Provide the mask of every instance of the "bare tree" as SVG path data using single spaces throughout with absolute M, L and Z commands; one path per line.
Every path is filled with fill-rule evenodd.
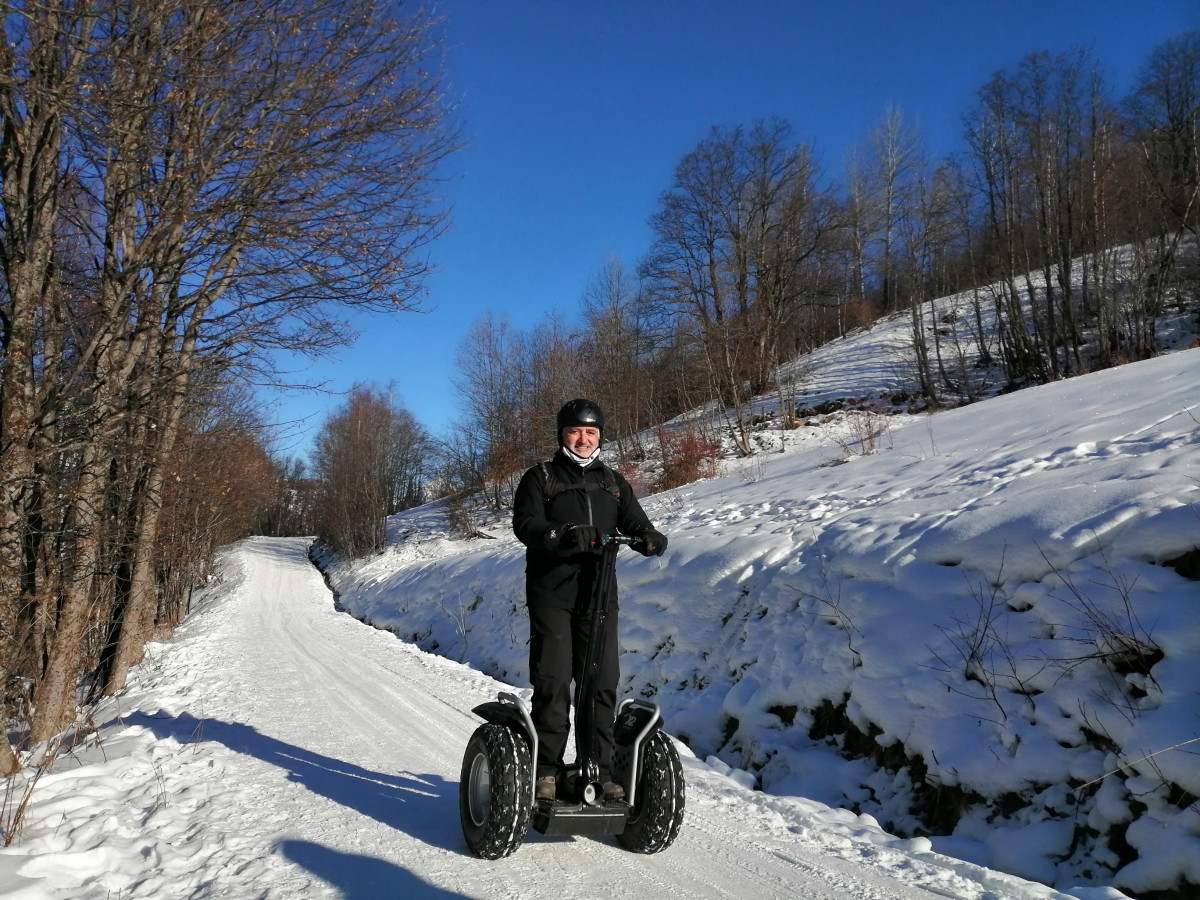
M 3 204 L 3 227 L 0 231 L 0 266 L 3 270 L 3 296 L 0 300 L 0 564 L 0 618 L 5 628 L 0 675 L 7 684 L 10 661 L 17 658 L 18 622 L 34 618 L 38 589 L 35 579 L 39 529 L 27 527 L 41 517 L 39 465 L 45 462 L 53 402 L 38 349 L 42 334 L 49 340 L 43 351 L 53 359 L 55 328 L 43 329 L 46 312 L 59 307 L 55 271 L 60 215 L 65 120 L 70 111 L 61 100 L 77 91 L 95 18 L 88 3 L 80 3 L 69 9 L 31 4 L 26 10 L 4 9 L 5 39 L 0 50 L 0 187 Z M 0 729 L 0 768 L 11 771 L 17 765 L 5 729 Z
M 398 16 L 389 4 L 367 0 L 257 0 L 224 6 L 192 0 L 108 0 L 102 3 L 6 3 L 5 77 L 0 78 L 0 166 L 7 223 L 25 223 L 0 237 L 7 289 L 0 447 L 7 479 L 0 523 L 0 578 L 24 577 L 27 594 L 33 570 L 19 552 L 34 534 L 37 467 L 72 453 L 69 513 L 62 517 L 71 539 L 60 544 L 60 585 L 51 571 L 36 584 L 38 605 L 59 609 L 37 681 L 34 739 L 44 739 L 68 718 L 93 601 L 112 596 L 115 582 L 96 580 L 111 552 L 129 573 L 111 690 L 121 685 L 125 668 L 139 656 L 156 610 L 155 550 L 168 464 L 180 435 L 187 398 L 199 374 L 209 367 L 255 367 L 269 375 L 268 353 L 282 347 L 317 353 L 348 339 L 339 308 L 409 309 L 420 291 L 426 264 L 420 252 L 442 220 L 430 194 L 433 168 L 454 140 L 443 126 L 428 19 Z M 114 492 L 131 491 L 125 540 L 111 541 L 103 526 L 104 502 Z M 66 434 L 57 415 L 65 390 L 73 392 L 73 429 Z M 71 243 L 85 248 L 77 279 L 67 281 Z M 116 482 L 111 461 L 120 457 L 137 465 Z M 30 378 L 30 371 L 44 376 L 43 398 Z
M 360 557 L 381 551 L 386 543 L 386 518 L 421 491 L 419 485 L 427 466 L 428 438 L 412 416 L 385 391 L 364 385 L 353 386 L 344 404 L 327 419 L 314 442 L 313 467 L 322 487 L 318 507 L 318 534 L 336 551 L 348 557 Z
M 756 123 L 748 129 L 713 129 L 707 138 L 678 164 L 672 189 L 664 194 L 651 221 L 656 240 L 641 266 L 649 298 L 685 322 L 682 334 L 695 334 L 707 366 L 711 397 L 718 398 L 730 413 L 730 433 L 742 453 L 750 454 L 748 400 L 770 387 L 784 327 L 801 297 L 796 274 L 813 249 L 814 211 L 826 209 L 814 186 L 815 166 L 810 147 L 792 144 L 790 125 L 774 118 Z
M 528 370 L 526 339 L 514 329 L 509 321 L 488 314 L 471 325 L 457 352 L 454 384 L 461 402 L 457 431 L 478 432 L 481 436 L 482 453 L 469 458 L 477 468 L 472 472 L 460 472 L 466 479 L 462 489 L 477 491 L 491 490 L 491 500 L 497 508 L 501 507 L 504 493 L 501 483 L 521 470 L 527 456 L 529 425 L 522 402 L 527 394 L 526 378 L 538 376 Z M 456 453 L 460 465 L 468 459 Z
M 315 498 L 317 481 L 310 476 L 307 462 L 300 457 L 272 458 L 272 491 L 270 500 L 260 512 L 256 528 L 258 533 L 279 536 L 302 536 L 315 534 Z
M 1110 322 L 1114 330 L 1121 326 L 1128 339 L 1127 351 L 1137 359 L 1153 355 L 1158 349 L 1154 326 L 1172 289 L 1178 284 L 1177 266 L 1183 239 L 1189 233 L 1200 243 L 1200 31 L 1190 31 L 1163 43 L 1152 53 L 1125 105 L 1128 122 L 1141 164 L 1134 169 L 1135 179 L 1123 207 L 1136 241 L 1131 277 L 1118 279 L 1115 288 L 1124 303 Z M 1147 196 L 1156 202 L 1146 204 Z
M 1075 288 L 1075 258 L 1096 247 L 1095 240 L 1104 230 L 1095 217 L 1108 215 L 1109 162 L 1113 151 L 1113 106 L 1107 97 L 1101 69 L 1086 51 L 1074 51 L 1062 54 L 1032 53 L 1012 72 L 997 74 L 981 93 L 981 107 L 971 138 L 988 196 L 991 227 L 1005 285 L 1001 345 L 1011 380 L 1056 378 L 1082 369 L 1083 319 L 1092 314 L 1090 295 L 1103 288 L 1093 283 L 1086 292 Z M 1018 273 L 1040 273 L 1040 285 L 1024 277 L 1030 304 L 1027 327 L 1018 323 L 1025 315 L 1017 300 L 1016 278 Z
M 737 336 L 737 314 L 748 305 L 748 298 L 736 298 L 738 254 L 728 246 L 733 240 L 728 220 L 739 226 L 732 144 L 741 140 L 740 128 L 729 134 L 714 128 L 711 134 L 677 166 L 673 188 L 664 194 L 651 221 L 656 240 L 641 267 L 651 299 L 692 324 L 707 363 L 711 394 L 727 404 L 741 405 L 744 373 Z
M 433 446 L 429 434 L 410 411 L 403 407 L 394 405 L 389 442 L 390 452 L 388 480 L 391 490 L 389 505 L 389 515 L 418 506 L 426 501 L 426 485 L 429 473 Z
M 275 487 L 275 468 L 266 447 L 264 428 L 251 392 L 242 385 L 203 380 L 189 396 L 174 449 L 166 465 L 162 501 L 154 547 L 155 575 L 158 586 L 155 608 L 142 627 L 176 626 L 189 613 L 192 590 L 211 574 L 216 549 L 254 532 L 264 509 L 271 501 Z M 110 638 L 101 659 L 100 686 L 108 689 L 114 676 L 125 617 L 115 609 L 110 614 Z
M 869 143 L 872 153 L 871 185 L 878 229 L 881 302 L 885 312 L 895 311 L 900 306 L 900 292 L 895 284 L 900 227 L 904 213 L 913 206 L 912 192 L 916 181 L 920 178 L 925 164 L 922 140 L 918 129 L 906 121 L 899 107 L 889 105 L 882 119 L 870 132 Z
M 1030 191 L 1025 136 L 1021 121 L 1029 121 L 1013 78 L 1004 72 L 998 73 L 979 91 L 979 105 L 967 119 L 967 138 L 973 155 L 984 200 L 987 240 L 992 254 L 992 266 L 999 279 L 995 311 L 998 323 L 1000 355 L 1011 383 L 1019 384 L 1029 380 L 1046 380 L 1050 373 L 1044 350 L 1048 330 L 1040 321 L 1032 301 L 1033 287 L 1028 274 L 1039 267 L 1028 222 Z M 1034 314 L 1027 320 L 1022 295 L 1029 293 Z
M 644 368 L 653 346 L 646 307 L 637 281 L 617 257 L 610 257 L 585 291 L 582 300 L 582 310 L 587 329 L 579 351 L 581 365 L 585 369 L 587 386 L 583 393 L 595 399 L 605 411 L 607 440 L 616 442 L 621 453 L 640 450 L 637 434 L 651 423 L 646 413 L 653 403 L 653 385 Z
M 1138 80 L 1125 105 L 1126 113 L 1144 157 L 1147 179 L 1168 214 L 1163 231 L 1190 229 L 1193 234 L 1200 234 L 1200 131 L 1200 31 L 1189 31 L 1165 42 L 1155 50 L 1139 74 Z
M 845 216 L 850 249 L 850 283 L 852 296 L 864 298 L 868 295 L 868 273 L 871 266 L 871 247 L 874 237 L 878 232 L 878 210 L 872 196 L 871 183 L 863 150 L 856 146 L 848 152 L 844 167 L 846 184 Z

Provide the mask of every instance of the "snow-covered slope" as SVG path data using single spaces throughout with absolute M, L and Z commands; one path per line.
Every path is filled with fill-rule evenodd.
M 1058 886 L 1099 882 L 1143 893 L 1200 884 L 1200 585 L 1168 565 L 1200 547 L 1200 411 L 1195 397 L 1200 351 L 1193 350 L 1024 391 L 930 417 L 897 417 L 877 454 L 847 458 L 815 429 L 801 429 L 788 453 L 758 458 L 729 475 L 647 499 L 647 510 L 672 541 L 664 559 L 623 558 L 620 569 L 624 690 L 652 697 L 664 707 L 669 729 L 703 758 L 749 771 L 764 790 L 866 811 L 899 834 L 920 834 L 933 821 L 948 835 L 933 840 L 941 851 Z M 436 506 L 394 518 L 395 545 L 377 558 L 333 569 L 343 607 L 403 638 L 521 686 L 526 682 L 522 549 L 501 522 L 493 540 L 449 541 Z
M 207 590 L 195 613 L 169 644 L 151 645 L 151 658 L 134 671 L 129 689 L 98 711 L 100 745 L 90 742 L 41 779 L 21 842 L 0 852 L 0 896 L 23 900 L 131 900 L 135 898 L 357 898 L 687 898 L 804 897 L 816 900 L 931 900 L 935 898 L 1056 900 L 1056 891 L 932 853 L 926 840 L 899 840 L 883 832 L 873 820 L 807 800 L 757 794 L 685 753 L 688 814 L 677 843 L 659 856 L 634 856 L 607 839 L 531 837 L 515 856 L 495 863 L 468 856 L 458 825 L 457 784 L 461 753 L 477 721 L 469 710 L 503 686 L 465 666 L 427 654 L 335 611 L 331 596 L 306 557 L 306 541 L 252 538 L 226 553 L 224 582 Z M 1100 900 L 1112 892 L 1080 891 L 1075 896 Z

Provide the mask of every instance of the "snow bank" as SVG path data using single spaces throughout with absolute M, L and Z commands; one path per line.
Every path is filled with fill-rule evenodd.
M 1166 565 L 1200 544 L 1200 430 L 1194 394 L 1200 351 L 1193 350 L 1012 394 L 931 417 L 897 417 L 882 453 L 849 459 L 804 428 L 790 451 L 729 475 L 645 499 L 647 511 L 672 542 L 662 560 L 624 554 L 620 562 L 623 691 L 652 698 L 662 706 L 670 729 L 697 754 L 749 773 L 766 792 L 809 797 L 871 815 L 899 835 L 920 838 L 942 826 L 933 848 L 1054 885 L 1112 885 L 1141 893 L 1200 884 L 1199 766 L 1200 704 L 1200 587 Z M 394 545 L 380 557 L 332 568 L 331 578 L 345 609 L 406 639 L 517 685 L 526 684 L 523 551 L 502 521 L 491 532 L 498 540 L 449 541 L 435 505 L 393 518 Z

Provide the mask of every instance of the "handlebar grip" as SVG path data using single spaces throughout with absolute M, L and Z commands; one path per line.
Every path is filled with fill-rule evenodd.
M 621 545 L 632 547 L 635 551 L 645 554 L 644 549 L 647 545 L 646 539 L 642 536 L 631 536 L 614 533 L 603 535 L 602 546 L 616 545 L 618 549 Z

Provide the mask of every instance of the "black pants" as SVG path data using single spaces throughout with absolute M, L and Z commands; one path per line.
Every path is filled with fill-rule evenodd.
M 569 711 L 572 699 L 571 682 L 582 678 L 591 623 L 589 614 L 581 611 L 530 606 L 528 610 L 530 623 L 530 678 L 533 689 L 532 718 L 538 733 L 539 749 L 536 763 L 537 777 L 556 774 L 562 765 L 570 727 Z M 612 609 L 607 616 L 603 649 L 596 680 L 595 726 L 598 764 L 601 782 L 610 780 L 616 693 L 619 676 L 619 654 L 616 610 Z M 576 760 L 583 756 L 587 738 L 576 729 Z

